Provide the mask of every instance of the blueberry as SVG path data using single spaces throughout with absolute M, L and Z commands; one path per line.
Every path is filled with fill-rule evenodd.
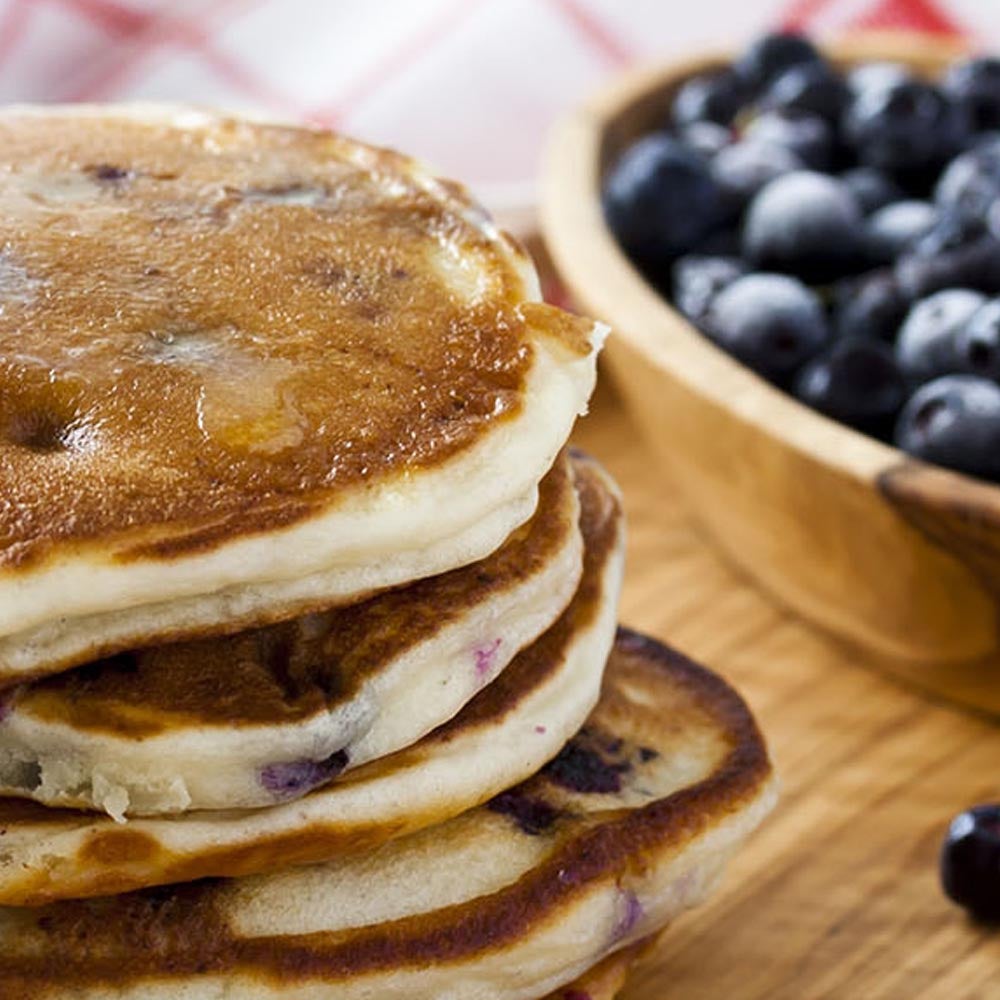
M 984 296 L 964 288 L 954 288 L 940 291 L 916 303 L 911 309 L 900 330 L 896 345 L 896 357 L 902 371 L 915 384 L 943 375 L 956 372 L 958 368 L 955 341 L 957 332 L 985 302 Z
M 732 228 L 722 228 L 714 231 L 692 248 L 692 254 L 704 256 L 719 256 L 738 257 L 741 252 L 741 237 L 739 232 Z
M 949 70 L 943 84 L 945 92 L 963 109 L 975 131 L 982 131 L 1000 128 L 1000 60 L 993 58 L 976 58 L 954 64 Z
M 916 256 L 933 257 L 966 246 L 983 236 L 986 231 L 984 220 L 964 216 L 953 209 L 940 209 L 938 219 L 928 231 L 914 242 L 911 249 Z
M 993 299 L 980 307 L 956 333 L 955 351 L 960 371 L 993 379 L 1000 380 L 1000 299 Z
M 905 173 L 911 173 L 941 162 L 955 150 L 958 140 L 957 118 L 954 108 L 938 89 L 928 83 L 913 80 L 860 90 L 846 110 L 842 123 L 843 136 L 862 162 L 882 169 Z
M 973 375 L 949 375 L 930 381 L 917 390 L 904 407 L 896 427 L 895 442 L 901 448 L 919 458 L 990 480 L 1000 479 L 1000 387 L 995 382 Z
M 892 269 L 881 269 L 869 272 L 857 278 L 843 280 L 837 284 L 834 317 L 835 330 L 838 336 L 856 336 L 876 340 L 893 341 L 909 309 L 909 303 L 900 288 Z
M 754 89 L 761 90 L 790 67 L 803 64 L 821 62 L 822 57 L 811 42 L 800 34 L 789 32 L 767 34 L 754 42 L 737 62 L 735 68 L 738 76 Z
M 763 112 L 747 126 L 744 135 L 749 140 L 785 148 L 796 155 L 805 165 L 817 169 L 828 169 L 832 159 L 834 143 L 834 133 L 829 124 L 820 116 L 806 112 L 790 109 Z
M 857 269 L 862 261 L 862 216 L 855 200 L 846 187 L 835 178 L 809 171 L 797 171 L 770 182 L 752 201 L 747 212 L 743 235 L 744 256 L 760 269 L 782 271 L 796 275 L 811 283 L 822 283 L 833 280 Z
M 762 106 L 771 109 L 800 111 L 816 115 L 836 125 L 849 99 L 849 91 L 842 77 L 825 63 L 813 62 L 793 66 L 785 70 L 771 83 L 762 100 Z
M 931 232 L 938 221 L 939 213 L 934 205 L 926 201 L 908 200 L 894 203 L 884 207 L 869 217 L 865 229 L 866 252 L 871 260 L 878 263 L 891 263 L 922 237 Z
M 896 279 L 905 298 L 913 301 L 945 288 L 964 287 L 991 294 L 1000 294 L 1000 243 L 989 234 L 970 243 L 930 256 L 911 254 L 900 257 L 895 266 Z
M 992 205 L 1000 198 L 1000 140 L 994 140 L 982 144 L 956 157 L 947 167 L 938 181 L 934 194 L 936 202 L 945 210 L 954 211 L 962 218 L 974 221 L 983 220 Z
M 940 852 L 940 874 L 943 889 L 949 898 L 967 910 L 977 920 L 988 923 L 1000 922 L 1000 803 L 976 806 L 961 813 L 951 822 Z
M 739 212 L 766 185 L 778 177 L 790 172 L 803 169 L 804 165 L 797 155 L 786 148 L 756 141 L 745 140 L 734 144 L 719 152 L 712 162 L 712 174 L 734 212 Z
M 732 141 L 732 133 L 727 127 L 708 121 L 696 121 L 678 129 L 679 138 L 689 147 L 707 158 L 713 157 L 719 152 L 730 145 Z
M 709 121 L 728 126 L 744 102 L 744 92 L 741 82 L 731 70 L 725 69 L 716 72 L 699 75 L 686 80 L 677 91 L 672 104 L 671 116 L 674 125 L 681 126 L 700 121 Z
M 662 264 L 685 252 L 710 232 L 722 218 L 722 203 L 719 188 L 710 175 L 706 160 L 675 138 L 659 133 L 646 136 L 627 149 L 612 169 L 604 185 L 603 204 L 607 221 L 626 251 L 640 263 L 649 266 Z
M 903 192 L 889 176 L 874 167 L 861 166 L 845 171 L 840 178 L 855 197 L 864 214 L 870 214 L 891 203 L 903 199 Z
M 673 300 L 678 309 L 695 322 L 700 324 L 707 314 L 712 302 L 718 293 L 747 272 L 747 267 L 738 257 L 714 257 L 695 255 L 689 255 L 678 259 L 673 268 Z
M 887 89 L 898 84 L 910 82 L 914 79 L 912 72 L 905 64 L 885 61 L 863 63 L 850 70 L 846 77 L 846 82 L 851 95 L 856 96 L 864 92 Z
M 836 341 L 829 349 L 806 365 L 795 380 L 795 394 L 799 399 L 828 416 L 867 432 L 882 435 L 888 433 L 907 396 L 907 386 L 890 350 L 885 344 L 858 337 L 846 337 Z
M 816 295 L 802 283 L 785 275 L 757 273 L 737 279 L 715 297 L 706 320 L 706 331 L 721 347 L 767 378 L 780 382 L 784 381 L 823 347 L 829 338 L 828 324 L 820 302 Z

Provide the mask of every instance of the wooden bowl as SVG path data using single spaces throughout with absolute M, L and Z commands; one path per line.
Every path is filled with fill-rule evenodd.
M 775 388 L 710 343 L 645 281 L 619 248 L 603 218 L 599 194 L 604 171 L 632 140 L 664 123 L 671 93 L 688 77 L 731 60 L 724 54 L 634 73 L 598 94 L 559 126 L 551 143 L 543 177 L 542 222 L 548 249 L 572 296 L 582 309 L 609 322 L 615 331 L 606 348 L 608 364 L 657 460 L 649 475 L 664 475 L 723 551 L 782 602 L 865 651 L 894 671 L 934 691 L 1000 713 L 1000 487 L 915 461 L 900 451 L 820 415 Z M 830 50 L 841 65 L 874 58 L 905 61 L 924 74 L 935 75 L 961 52 L 957 47 L 913 36 L 861 37 Z

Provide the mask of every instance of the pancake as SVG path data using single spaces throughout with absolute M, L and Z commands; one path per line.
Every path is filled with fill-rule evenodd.
M 77 1000 L 275 998 L 285 1000 L 462 998 L 466 1000 L 530 1000 L 557 990 L 609 955 L 650 936 L 712 891 L 728 859 L 773 805 L 775 785 L 765 746 L 747 707 L 722 680 L 649 639 L 622 631 L 609 661 L 600 702 L 580 733 L 536 777 L 457 818 L 359 855 L 321 865 L 235 880 L 210 880 L 97 900 L 63 902 L 39 909 L 0 908 L 0 993 L 30 1000 L 71 997 Z
M 504 669 L 516 653 L 551 626 L 570 602 L 582 573 L 581 511 L 569 462 L 562 458 L 543 482 L 537 514 L 493 554 L 472 565 L 383 594 L 359 604 L 240 634 L 130 652 L 21 687 L 10 696 L 0 726 L 0 791 L 51 804 L 103 809 L 114 816 L 267 806 L 295 799 L 340 773 L 408 746 L 448 719 Z M 589 496 L 586 529 L 592 536 L 606 502 L 600 491 L 614 489 L 595 469 L 583 467 L 581 490 Z
M 265 124 L 187 109 L 142 106 L 9 108 L 0 113 L 0 207 L 5 223 L 0 272 L 5 304 L 0 316 L 0 483 L 0 686 L 133 647 L 262 625 L 474 562 L 496 549 L 533 512 L 537 489 L 593 389 L 596 351 L 606 329 L 541 303 L 536 275 L 527 255 L 457 185 L 435 179 L 412 160 L 322 130 Z
M 122 825 L 105 816 L 47 808 L 32 802 L 0 798 L 0 904 L 37 905 L 59 899 L 119 893 L 153 885 L 216 876 L 247 875 L 369 850 L 387 841 L 454 817 L 532 775 L 558 752 L 583 723 L 598 699 L 604 666 L 612 644 L 623 565 L 624 523 L 618 497 L 595 463 L 576 460 L 582 503 L 582 522 L 587 541 L 584 575 L 572 602 L 552 628 L 522 652 L 452 720 L 415 745 L 364 766 L 298 800 L 260 810 L 191 813 L 169 818 L 134 818 Z
M 631 969 L 653 942 L 640 942 L 640 943 L 620 950 L 610 955 L 573 982 L 549 995 L 545 1000 L 613 1000 L 624 986 Z

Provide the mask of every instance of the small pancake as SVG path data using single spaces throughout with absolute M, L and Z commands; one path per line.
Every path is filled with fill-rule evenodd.
M 0 798 L 0 904 L 37 905 L 59 899 L 118 893 L 144 887 L 205 877 L 247 875 L 356 853 L 460 814 L 530 776 L 552 758 L 581 726 L 598 699 L 602 674 L 613 640 L 624 553 L 624 519 L 616 492 L 595 463 L 577 458 L 576 465 L 587 544 L 583 578 L 572 601 L 558 621 L 542 637 L 520 653 L 495 681 L 485 687 L 455 718 L 413 746 L 362 767 L 296 801 L 253 811 L 202 812 L 167 818 L 134 818 L 122 825 L 107 817 L 47 808 L 32 802 Z
M 533 511 L 535 492 L 592 391 L 601 327 L 540 303 L 536 273 L 525 253 L 456 185 L 435 179 L 411 160 L 322 130 L 273 125 L 187 109 L 142 106 L 10 108 L 0 111 L 0 210 L 6 223 L 0 259 L 0 368 L 4 389 L 0 405 L 0 686 L 138 645 L 259 625 L 474 562 L 495 549 Z
M 47 804 L 103 809 L 114 816 L 260 807 L 294 799 L 345 771 L 410 745 L 452 716 L 562 614 L 577 588 L 582 570 L 581 510 L 569 461 L 563 457 L 543 481 L 537 514 L 497 551 L 480 562 L 385 593 L 363 603 L 240 634 L 123 654 L 18 688 L 9 699 L 0 727 L 0 793 L 22 795 Z M 583 531 L 594 534 L 602 507 L 600 475 L 592 469 L 581 474 L 581 490 L 589 495 Z
M 427 1000 L 450 997 L 472 1000 L 532 1000 L 571 982 L 608 955 L 653 935 L 679 913 L 703 900 L 717 882 L 725 863 L 772 807 L 776 790 L 766 748 L 746 705 L 722 680 L 648 638 L 621 631 L 606 672 L 601 701 L 579 734 L 538 775 L 471 812 L 366 853 L 317 866 L 234 880 L 211 880 L 97 900 L 62 902 L 38 910 L 0 909 L 0 993 L 28 1000 L 175 1000 L 238 996 L 243 1000 L 357 1000 Z

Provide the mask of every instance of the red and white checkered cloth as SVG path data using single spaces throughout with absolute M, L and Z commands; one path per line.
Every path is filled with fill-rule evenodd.
M 694 4 L 675 0 L 0 0 L 0 101 L 60 101 L 158 98 L 189 100 L 326 123 L 371 141 L 397 146 L 470 183 L 493 208 L 530 203 L 539 152 L 550 122 L 609 74 L 632 61 L 655 59 L 744 39 L 770 25 L 785 24 L 824 33 L 897 25 L 934 32 L 965 35 L 1000 48 L 1000 0 L 698 0 Z

